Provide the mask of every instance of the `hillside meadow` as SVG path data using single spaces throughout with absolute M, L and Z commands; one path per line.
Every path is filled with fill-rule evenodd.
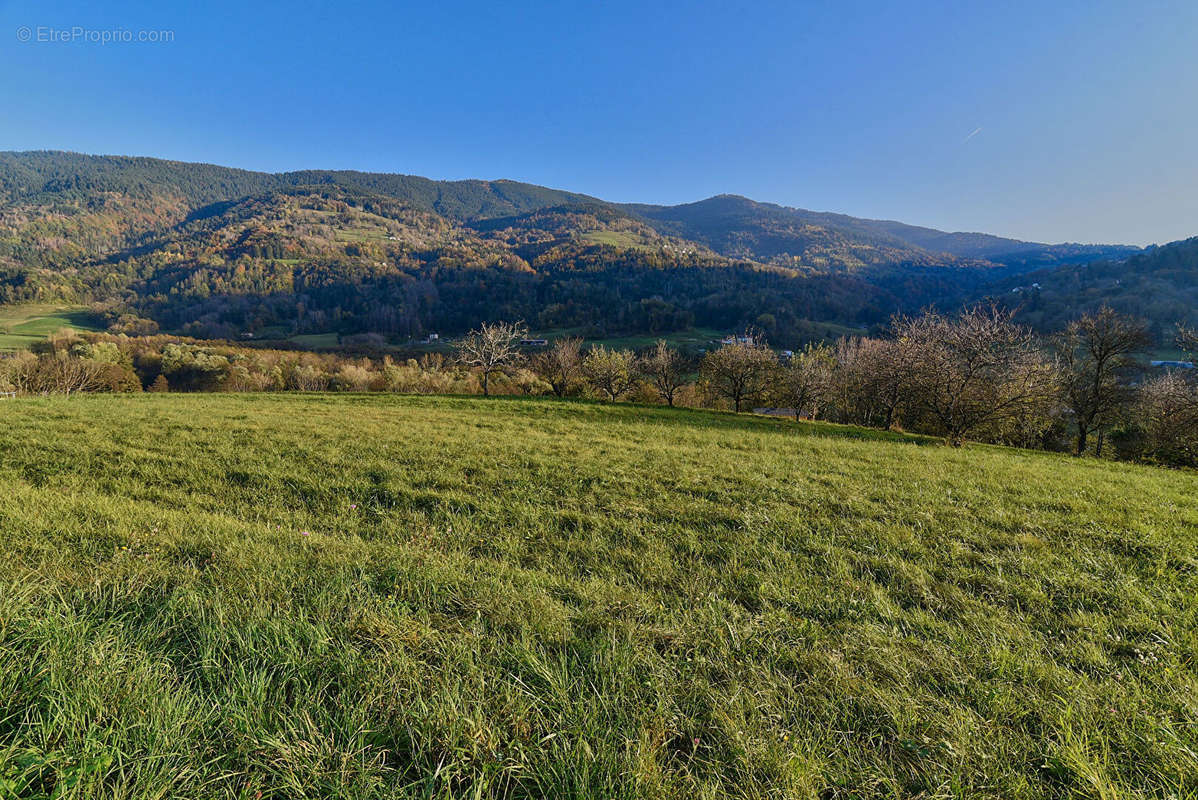
M 96 318 L 84 308 L 38 304 L 22 305 L 0 305 L 0 351 L 24 349 L 63 329 L 70 329 L 78 331 L 99 331 Z
M 933 441 L 820 424 L 653 407 L 515 398 L 209 394 L 0 399 L 0 798 L 509 798 L 1188 797 L 1198 796 L 1198 492 L 1194 473 L 988 447 L 947 448 Z

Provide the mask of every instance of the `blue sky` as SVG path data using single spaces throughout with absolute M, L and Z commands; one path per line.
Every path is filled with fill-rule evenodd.
M 1161 242 L 1198 234 L 1198 8 L 1195 2 L 848 2 L 575 2 L 299 3 L 64 2 L 0 0 L 0 149 L 64 149 L 206 161 L 255 169 L 352 168 L 452 178 L 513 178 L 623 201 L 677 203 L 729 192 L 787 205 L 1046 241 Z M 58 31 L 170 31 L 170 43 L 45 41 Z

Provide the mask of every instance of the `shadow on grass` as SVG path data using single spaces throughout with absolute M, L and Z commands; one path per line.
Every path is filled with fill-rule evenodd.
M 71 310 L 69 311 L 57 311 L 30 319 L 11 326 L 10 332 L 14 335 L 27 336 L 37 336 L 48 335 L 63 327 L 71 327 L 83 330 L 98 330 L 102 324 L 100 318 L 88 310 Z
M 568 414 L 569 410 L 592 416 L 602 416 L 614 421 L 638 421 L 653 420 L 668 424 L 760 433 L 765 432 L 781 434 L 887 442 L 922 446 L 943 444 L 943 438 L 931 436 L 873 429 L 821 421 L 796 421 L 786 418 L 735 412 L 637 403 L 609 403 L 593 399 L 506 395 L 486 397 L 474 395 L 403 395 L 403 397 L 435 397 L 441 400 L 454 400 L 466 403 L 521 405 L 526 408 L 539 406 L 553 415 Z
M 236 399 L 256 403 L 286 402 L 301 399 L 314 405 L 334 406 L 356 405 L 378 407 L 389 406 L 456 409 L 511 407 L 511 412 L 533 417 L 585 419 L 589 422 L 622 424 L 648 421 L 666 425 L 758 433 L 820 437 L 894 443 L 920 446 L 943 445 L 943 439 L 932 436 L 879 430 L 822 421 L 797 421 L 787 418 L 714 410 L 639 403 L 609 403 L 594 399 L 570 397 L 507 395 L 408 394 L 380 392 L 297 392 L 229 393 L 189 392 L 168 395 L 177 398 L 188 397 L 202 403 L 205 398 Z M 155 395 L 136 395 L 151 403 Z
M 57 314 L 70 326 L 83 329 L 88 328 L 94 328 L 99 329 L 102 325 L 102 320 L 94 314 L 85 310 L 80 310 Z

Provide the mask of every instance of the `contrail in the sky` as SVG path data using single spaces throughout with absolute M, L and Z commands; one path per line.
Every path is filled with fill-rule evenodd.
M 967 135 L 963 141 L 963 143 L 967 142 L 975 136 L 982 131 L 983 127 L 979 126 Z

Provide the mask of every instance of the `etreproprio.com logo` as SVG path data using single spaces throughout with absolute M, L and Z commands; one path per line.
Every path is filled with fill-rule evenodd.
M 120 27 L 106 28 L 91 28 L 82 26 L 58 27 L 38 25 L 40 26 L 19 26 L 16 31 L 16 37 L 19 42 L 32 43 L 73 44 L 96 44 L 100 45 L 146 43 L 169 43 L 174 41 L 176 33 L 172 30 L 130 29 Z

